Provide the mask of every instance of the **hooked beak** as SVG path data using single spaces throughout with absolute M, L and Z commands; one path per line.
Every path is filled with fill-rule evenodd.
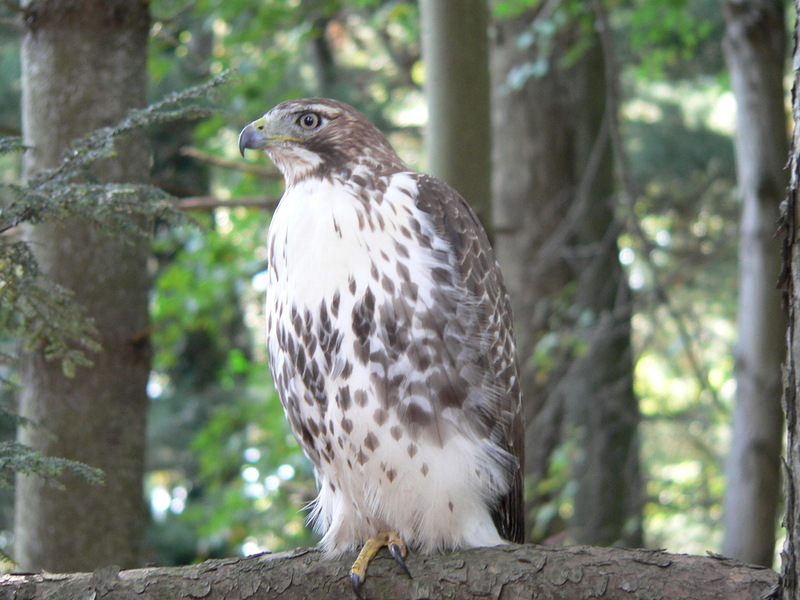
M 238 146 L 242 157 L 246 149 L 252 149 L 259 150 L 267 147 L 267 139 L 263 133 L 265 122 L 263 117 L 245 127 L 241 132 L 238 139 Z

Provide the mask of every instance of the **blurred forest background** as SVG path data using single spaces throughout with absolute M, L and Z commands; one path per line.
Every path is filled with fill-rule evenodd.
M 758 243 L 772 239 L 784 190 L 789 125 L 784 80 L 793 13 L 780 2 L 697 0 L 495 0 L 480 18 L 490 32 L 484 68 L 466 66 L 484 80 L 489 113 L 478 115 L 458 113 L 456 98 L 444 99 L 457 128 L 485 127 L 493 141 L 457 148 L 466 165 L 492 160 L 492 203 L 469 197 L 474 188 L 459 189 L 482 210 L 513 297 L 526 387 L 529 539 L 538 542 L 642 545 L 689 553 L 736 552 L 736 533 L 747 529 L 739 517 L 723 518 L 739 501 L 739 491 L 726 497 L 726 483 L 762 473 L 772 482 L 759 485 L 762 541 L 757 554 L 738 557 L 771 565 L 779 539 L 780 369 L 785 339 L 777 291 L 777 238 L 773 262 L 753 265 Z M 315 496 L 313 473 L 289 431 L 268 373 L 264 340 L 263 305 L 266 228 L 283 183 L 267 158 L 238 157 L 236 140 L 239 129 L 285 98 L 328 95 L 357 106 L 385 131 L 403 159 L 417 170 L 440 169 L 424 146 L 437 85 L 425 76 L 454 50 L 438 38 L 434 3 L 393 0 L 151 0 L 147 42 L 147 102 L 156 102 L 231 70 L 226 83 L 203 92 L 202 104 L 214 110 L 148 126 L 153 155 L 148 184 L 164 190 L 186 218 L 155 218 L 147 258 L 152 364 L 149 370 L 144 494 L 149 510 L 144 560 L 165 565 L 314 544 L 300 508 Z M 741 171 L 762 139 L 752 132 L 736 147 L 739 26 L 754 18 L 767 21 L 766 52 L 747 59 L 778 84 L 766 106 L 775 119 L 771 176 Z M 23 135 L 21 36 L 30 15 L 6 2 L 0 5 L 0 136 Z M 4 401 L 12 408 L 31 370 L 19 365 L 19 320 L 4 309 L 0 337 Z M 22 184 L 23 155 L 9 145 L 0 156 L 2 191 L 0 241 L 9 245 L 21 239 L 19 222 L 9 223 L 10 190 Z M 0 549 L 14 557 L 14 491 L 0 488 Z M 758 411 L 733 418 L 747 384 L 748 347 L 765 360 L 755 374 Z M 753 238 L 744 212 L 747 185 L 757 187 L 756 203 L 767 210 Z M 739 287 L 756 270 L 761 304 L 741 306 L 748 293 Z M 744 442 L 754 422 L 768 422 L 766 441 Z M 9 416 L 2 427 L 3 440 L 14 441 L 18 422 Z M 0 280 L 0 300 L 12 307 L 13 285 Z M 464 0 L 453 11 L 481 11 L 484 3 Z M 77 363 L 73 378 L 87 378 L 92 369 Z M 770 323 L 751 327 L 748 318 L 766 317 Z

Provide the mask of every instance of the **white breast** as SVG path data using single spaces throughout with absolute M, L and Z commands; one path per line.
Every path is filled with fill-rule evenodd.
M 278 329 L 292 330 L 291 310 L 318 316 L 321 304 L 330 307 L 338 295 L 338 313 L 333 327 L 342 333 L 341 354 L 324 373 L 328 403 L 323 415 L 317 405 L 297 401 L 300 416 L 324 431 L 319 440 L 329 439 L 336 454 L 332 461 L 315 461 L 320 492 L 312 515 L 321 531 L 327 531 L 322 543 L 335 553 L 355 546 L 382 528 L 394 529 L 413 545 L 427 551 L 449 547 L 489 545 L 502 543 L 486 506 L 488 489 L 495 493 L 501 477 L 491 456 L 494 449 L 458 435 L 444 443 L 411 439 L 409 432 L 393 436 L 401 420 L 391 410 L 385 418 L 377 418 L 376 380 L 414 371 L 406 356 L 389 366 L 390 372 L 377 372 L 378 365 L 351 360 L 347 383 L 350 389 L 366 391 L 368 402 L 361 407 L 355 402 L 345 411 L 334 400 L 344 384 L 340 378 L 345 359 L 354 346 L 353 310 L 368 288 L 375 296 L 375 306 L 390 306 L 398 290 L 383 286 L 377 273 L 396 275 L 399 261 L 412 272 L 417 293 L 404 318 L 410 336 L 433 335 L 413 315 L 431 307 L 435 284 L 430 271 L 445 264 L 448 250 L 433 229 L 428 216 L 414 205 L 416 186 L 412 174 L 394 174 L 380 202 L 361 197 L 361 190 L 325 181 L 306 180 L 288 189 L 273 217 L 268 234 L 269 282 L 267 293 L 269 355 L 273 373 L 291 372 L 290 359 L 279 348 Z M 301 399 L 305 388 L 301 374 L 293 373 L 285 382 L 287 393 Z M 372 435 L 380 444 L 371 443 L 368 460 L 358 462 L 358 450 Z M 332 359 L 318 348 L 311 357 L 324 371 Z M 417 244 L 409 233 L 412 221 L 431 245 Z M 420 409 L 427 410 L 436 398 L 416 397 Z M 460 416 L 447 409 L 439 417 L 457 423 Z M 347 419 L 353 426 L 341 425 Z
M 371 231 L 362 226 L 369 216 L 363 202 L 346 191 L 342 186 L 319 180 L 306 180 L 287 190 L 273 217 L 268 234 L 269 249 L 274 255 L 270 267 L 274 269 L 272 278 L 283 285 L 297 303 L 317 307 L 323 298 L 330 299 L 337 290 L 341 290 L 352 274 L 357 277 L 368 276 L 373 257 L 382 251 L 393 254 L 391 233 Z

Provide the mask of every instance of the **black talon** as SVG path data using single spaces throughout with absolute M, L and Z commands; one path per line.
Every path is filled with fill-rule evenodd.
M 408 576 L 409 578 L 413 578 L 408 567 L 405 562 L 403 554 L 403 548 L 398 544 L 394 543 L 390 543 L 388 546 L 389 551 L 396 561 L 402 568 Z
M 358 600 L 368 600 L 361 594 L 361 589 L 363 586 L 365 579 L 357 573 L 351 573 L 350 577 L 354 593 L 357 599 Z

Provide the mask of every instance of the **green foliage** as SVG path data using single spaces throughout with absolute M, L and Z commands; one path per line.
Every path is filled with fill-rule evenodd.
M 17 137 L 2 137 L 0 140 L 0 154 L 5 154 L 13 152 L 19 152 L 23 150 L 23 147 L 21 139 Z
M 16 136 L 20 134 L 19 120 L 21 112 L 20 83 L 20 73 L 21 67 L 20 62 L 19 33 L 12 27 L 4 27 L 0 26 L 0 82 L 3 82 L 0 86 L 0 136 Z M 10 19 L 15 16 L 5 5 L 0 5 L 0 23 L 6 18 Z
M 48 280 L 40 273 L 34 251 L 17 234 L 20 227 L 74 218 L 90 222 L 110 234 L 127 236 L 148 234 L 155 219 L 179 219 L 181 214 L 174 209 L 169 196 L 154 186 L 122 183 L 104 184 L 95 181 L 90 168 L 97 162 L 114 156 L 116 144 L 129 133 L 180 118 L 198 118 L 210 112 L 199 102 L 227 79 L 224 74 L 202 85 L 168 97 L 144 109 L 133 110 L 117 125 L 100 129 L 73 143 L 58 168 L 36 174 L 25 184 L 0 181 L 0 235 L 0 268 L 0 337 L 19 340 L 18 351 L 42 351 L 46 359 L 60 361 L 65 375 L 74 376 L 78 367 L 91 364 L 91 354 L 100 351 L 93 322 L 73 299 L 72 293 Z M 0 483 L 7 482 L 12 472 L 37 473 L 50 479 L 66 470 L 93 481 L 98 480 L 98 473 L 83 464 L 54 457 L 44 457 L 20 444 L 8 442 L 0 448 Z M 13 385 L 16 351 L 0 353 L 0 384 Z M 0 155 L 24 150 L 19 138 L 2 138 L 0 142 Z
M 150 423 L 150 473 L 148 478 L 151 498 L 170 496 L 170 509 L 157 511 L 152 536 L 162 564 L 198 557 L 278 549 L 311 542 L 298 509 L 313 497 L 314 484 L 310 466 L 291 434 L 269 377 L 264 348 L 262 299 L 256 284 L 264 267 L 265 216 L 252 209 L 219 209 L 214 219 L 204 219 L 204 228 L 179 227 L 158 238 L 156 252 L 164 258 L 153 297 L 154 343 L 154 379 L 160 390 L 153 398 Z
M 186 517 L 200 526 L 201 535 L 212 537 L 226 531 L 228 543 L 249 553 L 257 549 L 267 550 L 280 549 L 313 542 L 312 538 L 303 525 L 303 518 L 298 509 L 315 497 L 314 480 L 310 465 L 290 432 L 266 371 L 261 364 L 260 373 L 255 373 L 250 382 L 250 398 L 245 397 L 234 406 L 218 406 L 201 435 L 196 436 L 193 446 L 199 459 L 201 479 L 207 482 L 205 492 L 209 501 L 205 506 L 196 506 L 187 511 Z
M 72 300 L 72 292 L 39 276 L 30 248 L 23 241 L 0 245 L 0 324 L 3 332 L 13 332 L 22 342 L 22 350 L 27 351 L 41 349 L 48 360 L 60 360 L 66 376 L 74 376 L 77 367 L 92 364 L 87 354 L 99 351 L 101 347 L 94 339 L 96 332 L 92 321 L 86 317 L 81 307 Z M 7 362 L 13 363 L 13 357 L 6 356 Z
M 552 69 L 550 45 L 572 27 L 581 41 L 586 32 L 573 25 L 575 17 L 594 26 L 597 6 L 603 6 L 612 29 L 607 32 L 620 73 L 609 73 L 618 77 L 626 171 L 621 185 L 628 186 L 617 209 L 628 225 L 618 240 L 621 262 L 627 267 L 635 303 L 633 334 L 636 365 L 635 386 L 643 418 L 640 430 L 646 481 L 645 529 L 647 544 L 700 553 L 718 540 L 723 486 L 722 468 L 734 391 L 732 350 L 735 334 L 738 222 L 730 113 L 719 46 L 722 35 L 722 17 L 718 2 L 690 0 L 655 2 L 545 3 L 532 0 L 495 2 L 495 14 L 502 18 L 531 14 L 531 24 L 515 42 L 539 59 L 517 65 L 504 83 L 515 88 Z M 559 297 L 551 297 L 550 319 L 527 360 L 535 366 L 538 381 L 543 385 L 585 352 L 586 334 L 567 287 Z M 529 490 L 536 499 L 536 538 L 556 536 L 571 512 L 573 491 L 570 466 L 576 448 L 569 440 L 553 452 L 547 477 Z M 575 45 L 565 64 L 580 54 L 580 44 Z
M 542 77 L 555 66 L 567 67 L 576 63 L 590 46 L 590 40 L 595 31 L 614 37 L 619 62 L 635 67 L 635 73 L 643 82 L 665 77 L 690 77 L 723 70 L 719 41 L 722 37 L 723 21 L 719 3 L 714 0 L 634 0 L 628 3 L 617 0 L 599 0 L 595 3 L 576 0 L 548 3 L 537 0 L 499 0 L 492 5 L 496 18 L 517 18 L 525 14 L 530 15 L 530 26 L 514 41 L 520 49 L 535 48 L 535 60 L 523 61 L 513 67 L 508 73 L 506 83 L 511 89 L 521 89 L 529 77 Z M 562 57 L 560 65 L 551 65 L 552 49 L 557 36 L 570 38 L 570 50 Z M 598 25 L 598 10 L 606 12 L 612 30 L 606 32 Z
M 732 402 L 735 389 L 732 352 L 735 339 L 738 221 L 732 142 L 728 131 L 721 129 L 724 106 L 721 89 L 708 77 L 701 83 L 641 82 L 635 89 L 635 99 L 626 106 L 626 143 L 638 195 L 633 205 L 621 207 L 636 225 L 619 238 L 621 260 L 629 270 L 630 282 L 636 293 L 637 309 L 633 324 L 636 354 L 635 387 L 643 418 L 641 427 L 643 464 L 647 465 L 649 476 L 646 486 L 645 525 L 650 545 L 680 547 L 687 552 L 701 552 L 718 541 L 724 483 L 723 468 Z
M 134 235 L 158 225 L 154 249 L 155 286 L 152 297 L 154 359 L 147 487 L 155 511 L 150 540 L 159 564 L 189 563 L 200 557 L 284 548 L 312 540 L 297 509 L 313 496 L 313 475 L 289 431 L 270 381 L 265 354 L 259 273 L 264 269 L 266 216 L 253 209 L 224 207 L 190 225 L 180 220 L 169 197 L 156 187 L 122 184 L 101 187 L 90 174 L 94 162 L 112 156 L 119 137 L 143 127 L 171 135 L 183 126 L 188 132 L 180 144 L 192 144 L 215 156 L 239 159 L 235 142 L 239 127 L 284 98 L 325 93 L 353 103 L 389 132 L 416 121 L 406 116 L 422 106 L 417 3 L 398 0 L 243 1 L 239 0 L 155 0 L 150 53 L 151 95 L 167 99 L 77 142 L 58 169 L 21 186 L 4 175 L 23 148 L 17 137 L 0 138 L 0 321 L 4 339 L 22 339 L 26 347 L 40 346 L 73 373 L 98 350 L 91 323 L 67 294 L 42 280 L 17 232 L 19 225 L 75 215 L 112 232 Z M 724 93 L 707 82 L 722 79 L 720 3 L 711 0 L 603 1 L 611 25 L 626 101 L 624 133 L 638 190 L 633 205 L 621 207 L 631 225 L 618 242 L 636 294 L 635 339 L 637 355 L 636 390 L 641 399 L 643 454 L 648 470 L 646 525 L 649 544 L 702 552 L 701 541 L 714 539 L 722 488 L 720 469 L 731 389 L 736 223 L 729 135 L 706 126 L 712 115 L 692 108 Z M 539 49 L 542 60 L 518 66 L 508 85 L 519 85 L 550 68 L 549 45 L 573 17 L 581 22 L 567 66 L 583 52 L 584 34 L 595 25 L 594 3 L 501 0 L 493 4 L 496 17 L 511 18 L 531 9 L 549 9 L 517 40 L 523 47 Z M 577 449 L 570 440 L 555 452 L 548 475 L 535 491 L 546 499 L 536 520 L 541 536 L 556 534 L 571 508 L 570 463 Z M 279 194 L 279 184 L 218 167 L 192 170 L 182 161 L 180 183 L 222 199 Z M 530 358 L 545 376 L 564 359 L 582 355 L 586 341 L 567 301 Z M 0 44 L 0 132 L 18 133 L 19 94 L 16 32 Z M 226 94 L 219 86 L 227 69 L 237 70 L 236 83 L 213 115 L 206 108 L 206 94 Z M 25 449 L 0 446 L 0 477 L 24 466 L 13 455 Z M 0 356 L 0 376 L 13 383 L 14 352 L 5 345 Z M 330 50 L 332 79 L 326 82 L 318 62 L 320 46 Z M 401 150 L 419 147 L 419 129 L 408 128 L 401 137 Z M 212 81 L 185 94 L 170 94 L 209 77 Z M 49 467 L 31 455 L 29 464 L 44 469 L 68 466 L 57 462 Z M 697 91 L 702 88 L 709 94 L 699 103 Z
M 724 26 L 720 4 L 717 0 L 635 0 L 628 2 L 613 1 L 612 18 L 616 36 L 626 43 L 618 45 L 624 51 L 623 60 L 636 67 L 637 76 L 646 81 L 667 77 L 672 78 L 681 78 L 718 73 L 724 69 L 719 46 Z
M 512 18 L 520 15 L 529 10 L 537 7 L 542 4 L 541 0 L 497 0 L 492 5 L 492 9 L 495 16 L 499 18 Z
M 507 0 L 494 4 L 494 13 L 498 19 L 521 18 L 529 18 L 529 25 L 513 39 L 515 46 L 530 60 L 522 60 L 510 69 L 503 85 L 510 90 L 521 90 L 529 79 L 543 77 L 555 69 L 563 69 L 572 67 L 593 47 L 596 36 L 597 18 L 595 6 L 580 0 L 571 0 L 555 3 L 543 3 L 538 0 Z M 557 63 L 553 61 L 556 47 L 560 49 Z
M 566 523 L 572 514 L 574 497 L 577 486 L 570 476 L 570 466 L 579 450 L 577 443 L 577 436 L 573 435 L 552 452 L 546 477 L 535 484 L 535 489 L 528 490 L 526 496 L 530 498 L 537 497 L 537 504 L 532 525 L 532 539 L 545 541 L 554 536 L 560 535 L 566 527 Z
M 103 482 L 103 475 L 102 471 L 77 461 L 45 456 L 27 446 L 16 442 L 5 441 L 0 443 L 0 487 L 7 488 L 13 485 L 15 475 L 20 474 L 26 475 L 35 474 L 44 478 L 56 488 L 61 488 L 64 484 L 57 478 L 68 472 L 90 483 L 99 484 Z
M 650 475 L 646 513 L 649 542 L 686 550 L 674 526 L 682 517 L 693 532 L 712 532 L 720 501 L 719 459 L 732 375 L 728 358 L 734 297 L 736 220 L 729 135 L 705 126 L 712 114 L 695 108 L 710 106 L 723 91 L 706 85 L 721 71 L 719 3 L 702 0 L 626 3 L 603 1 L 623 70 L 621 87 L 631 100 L 625 104 L 625 137 L 639 193 L 633 205 L 620 207 L 631 223 L 640 223 L 642 236 L 631 229 L 620 237 L 621 254 L 636 292 L 635 343 L 639 356 L 636 389 L 642 399 L 644 454 Z M 155 362 L 154 379 L 164 390 L 153 400 L 150 497 L 167 492 L 171 506 L 159 516 L 152 536 L 162 562 L 305 543 L 296 508 L 312 496 L 312 474 L 289 432 L 268 378 L 264 349 L 261 296 L 252 283 L 263 266 L 266 217 L 250 210 L 222 208 L 199 229 L 181 228 L 156 243 L 160 267 L 153 301 Z M 203 0 L 192 7 L 173 1 L 154 2 L 155 20 L 151 66 L 156 89 L 169 89 L 197 73 L 238 69 L 236 93 L 225 103 L 229 110 L 196 126 L 193 141 L 209 153 L 238 159 L 234 137 L 241 126 L 277 102 L 291 96 L 330 94 L 359 106 L 386 131 L 397 127 L 388 117 L 420 105 L 418 18 L 414 2 L 321 0 L 302 4 L 272 1 L 256 4 Z M 596 26 L 595 7 L 583 2 L 544 3 L 536 0 L 504 0 L 493 4 L 496 17 L 511 18 L 531 9 L 546 10 L 516 42 L 540 52 L 541 62 L 518 66 L 516 85 L 551 68 L 549 46 L 574 18 L 581 23 L 564 65 L 572 65 L 585 49 L 586 33 Z M 581 317 L 566 300 L 531 357 L 544 377 L 563 360 L 581 356 L 586 344 Z M 547 498 L 538 520 L 541 535 L 555 534 L 572 507 L 570 462 L 577 450 L 570 440 L 556 454 L 537 493 Z M 224 198 L 279 194 L 277 185 L 229 170 L 214 168 L 210 178 L 213 193 Z M 334 84 L 324 88 L 315 43 L 327 44 L 333 55 Z M 686 314 L 692 345 L 685 346 L 674 317 Z M 704 388 L 692 366 L 698 359 L 714 389 Z M 291 465 L 295 476 L 286 482 L 277 476 L 280 465 Z M 702 502 L 689 512 L 685 509 L 702 486 Z M 688 80 L 687 88 L 676 89 L 675 80 Z M 663 289 L 669 292 L 670 309 L 665 309 Z

